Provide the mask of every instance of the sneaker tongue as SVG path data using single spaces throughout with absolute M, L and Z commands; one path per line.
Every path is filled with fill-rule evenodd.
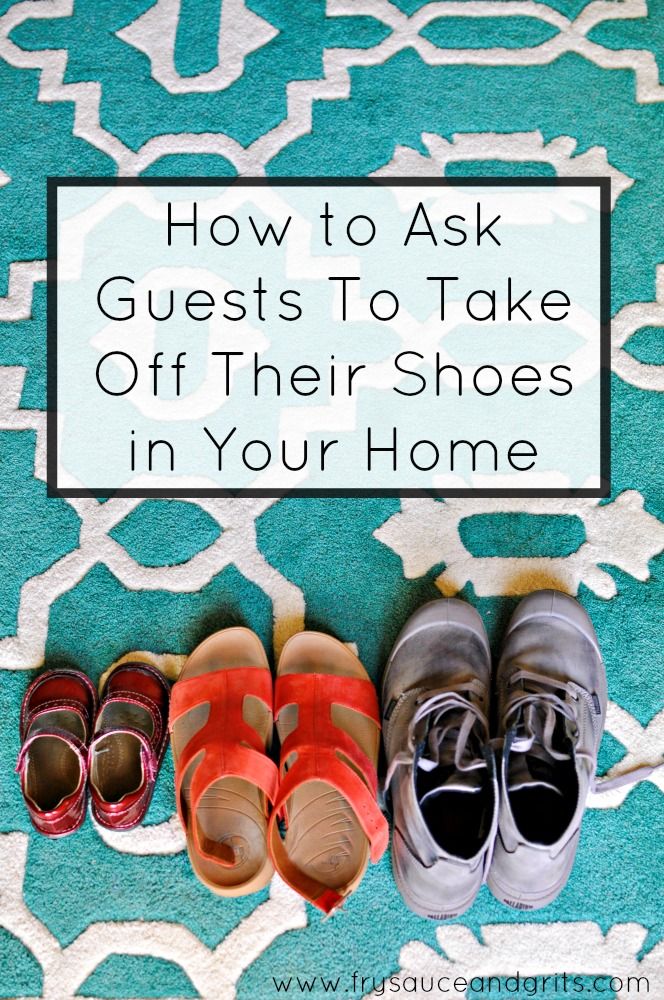
M 531 746 L 520 749 L 515 746 L 510 755 L 508 770 L 508 789 L 512 792 L 522 789 L 539 787 L 553 791 L 559 795 L 563 795 L 557 780 L 558 762 L 551 742 L 556 741 L 558 754 L 564 750 L 560 741 L 568 739 L 565 721 L 561 717 L 557 720 L 555 729 L 547 736 L 545 715 L 539 712 L 531 713 L 527 722 L 524 735 Z
M 553 763 L 532 753 L 525 754 L 513 753 L 510 759 L 508 770 L 508 788 L 511 793 L 522 789 L 539 787 L 548 789 L 562 796 L 562 792 L 555 783 Z
M 456 769 L 446 777 L 442 777 L 419 798 L 422 804 L 447 792 L 477 793 L 482 790 L 485 775 L 483 769 L 478 768 L 471 771 L 460 771 Z M 436 781 L 435 772 L 431 771 L 427 777 Z
M 444 714 L 437 725 L 432 727 L 428 734 L 424 751 L 417 764 L 419 774 L 418 785 L 425 793 L 419 798 L 422 803 L 445 792 L 464 792 L 473 793 L 481 791 L 484 784 L 485 768 L 481 766 L 466 770 L 459 769 L 455 762 L 455 754 L 459 730 L 455 723 L 462 724 L 463 713 L 448 712 Z M 462 761 L 466 766 L 472 763 L 473 755 L 469 747 Z

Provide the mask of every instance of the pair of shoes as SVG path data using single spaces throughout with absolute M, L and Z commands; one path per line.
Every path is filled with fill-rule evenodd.
M 401 632 L 387 664 L 383 685 L 383 726 L 388 766 L 386 783 L 394 814 L 393 867 L 398 887 L 407 905 L 418 914 L 439 920 L 457 917 L 472 904 L 484 880 L 498 900 L 520 910 L 538 909 L 552 902 L 565 886 L 574 862 L 587 795 L 593 789 L 598 750 L 604 726 L 607 702 L 606 675 L 594 628 L 586 613 L 573 598 L 547 589 L 532 594 L 521 601 L 509 623 L 495 677 L 495 706 L 493 700 L 490 649 L 481 617 L 472 607 L 456 599 L 437 600 L 417 610 Z M 494 737 L 490 723 L 490 707 L 495 708 Z
M 177 807 L 186 835 L 188 852 L 195 875 L 211 890 L 226 897 L 256 892 L 267 884 L 275 868 L 289 885 L 326 914 L 336 909 L 358 885 L 370 860 L 377 861 L 387 847 L 388 825 L 378 806 L 376 767 L 381 738 L 377 694 L 360 661 L 343 643 L 317 631 L 299 633 L 286 643 L 279 659 L 274 687 L 268 660 L 258 636 L 247 628 L 224 629 L 205 640 L 189 657 L 173 690 L 169 724 L 174 761 Z M 274 722 L 281 742 L 279 769 L 269 756 Z M 285 836 L 280 835 L 279 821 L 285 825 Z
M 21 748 L 16 768 L 29 815 L 36 830 L 49 837 L 59 837 L 75 832 L 84 822 L 88 788 L 90 792 L 92 814 L 100 825 L 115 830 L 127 830 L 141 822 L 148 808 L 167 741 L 169 686 L 163 675 L 149 663 L 132 661 L 129 656 L 108 674 L 99 700 L 94 686 L 86 675 L 77 670 L 57 669 L 44 672 L 30 684 L 22 703 L 20 727 Z

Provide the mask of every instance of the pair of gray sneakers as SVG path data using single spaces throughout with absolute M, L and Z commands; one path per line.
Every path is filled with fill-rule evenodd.
M 440 599 L 418 609 L 401 631 L 387 665 L 383 682 L 383 730 L 388 766 L 386 788 L 394 819 L 392 858 L 396 883 L 407 905 L 418 914 L 437 920 L 456 918 L 471 905 L 484 881 L 499 900 L 522 911 L 540 908 L 554 900 L 567 882 L 575 857 L 588 792 L 592 788 L 607 706 L 606 673 L 591 620 L 574 599 L 556 591 L 542 590 L 522 599 L 508 625 L 492 694 L 491 655 L 481 616 L 469 605 L 456 599 Z M 496 719 L 492 726 L 489 713 L 495 697 Z

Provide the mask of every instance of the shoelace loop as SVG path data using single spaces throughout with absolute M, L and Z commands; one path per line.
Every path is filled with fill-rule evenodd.
M 470 746 L 471 734 L 479 722 L 483 740 L 488 743 L 488 725 L 481 707 L 472 699 L 471 695 L 481 696 L 483 689 L 482 683 L 475 679 L 469 679 L 444 688 L 438 688 L 415 700 L 415 711 L 409 725 L 408 736 L 408 750 L 397 752 L 391 762 L 386 775 L 384 788 L 387 792 L 398 767 L 419 765 L 425 770 L 431 770 L 440 765 L 453 765 L 458 771 L 467 772 L 486 767 L 486 759 L 472 754 Z M 428 718 L 427 737 L 417 745 L 416 734 L 421 722 Z M 428 756 L 423 755 L 428 749 Z
M 511 683 L 516 684 L 521 680 L 525 687 L 511 697 L 505 713 L 506 729 L 512 717 L 523 713 L 521 719 L 516 720 L 516 735 L 511 748 L 518 752 L 527 752 L 533 749 L 539 735 L 543 750 L 555 760 L 568 760 L 571 756 L 555 749 L 552 744 L 557 714 L 574 723 L 575 719 L 574 709 L 559 692 L 565 692 L 574 701 L 579 701 L 579 696 L 563 681 L 528 670 L 521 669 L 512 674 Z M 647 778 L 664 766 L 664 760 L 658 763 L 641 765 L 631 771 L 599 780 L 595 774 L 591 780 L 591 791 L 602 794 L 627 785 L 635 784 Z M 539 725 L 542 718 L 545 725 Z
M 522 682 L 522 689 L 511 695 L 505 714 L 505 729 L 515 726 L 516 734 L 511 748 L 517 752 L 524 753 L 532 750 L 539 743 L 544 752 L 554 760 L 562 761 L 570 759 L 570 754 L 557 750 L 552 743 L 558 717 L 562 717 L 571 723 L 575 723 L 575 710 L 565 699 L 564 694 L 569 695 L 574 701 L 578 701 L 578 696 L 562 681 L 530 670 L 520 669 L 513 674 L 510 680 L 512 685 Z

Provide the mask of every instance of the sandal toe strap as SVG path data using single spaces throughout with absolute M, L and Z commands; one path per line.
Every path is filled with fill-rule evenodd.
M 249 667 L 239 667 L 231 669 L 221 669 L 177 681 L 171 692 L 169 715 L 169 728 L 172 732 L 174 724 L 194 708 L 210 704 L 210 715 L 205 726 L 209 726 L 213 715 L 219 718 L 223 716 L 226 721 L 234 727 L 246 727 L 243 718 L 243 704 L 246 696 L 252 696 L 262 701 L 272 709 L 272 680 L 269 671 L 263 668 Z

